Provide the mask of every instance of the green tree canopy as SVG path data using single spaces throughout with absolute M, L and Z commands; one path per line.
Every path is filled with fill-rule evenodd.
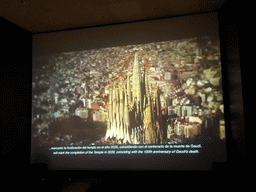
M 33 114 L 41 114 L 39 115 L 44 114 L 48 113 L 48 111 L 44 109 L 36 107 L 33 107 L 32 110 Z
M 34 88 L 33 87 L 32 92 L 33 97 L 35 95 L 39 95 L 44 92 L 45 92 L 50 88 L 47 87 L 39 86 Z
M 106 132 L 107 128 L 105 123 L 101 122 L 85 121 L 81 118 L 77 116 L 72 116 L 67 119 L 60 120 L 56 120 L 53 122 L 49 124 L 49 134 L 50 140 L 58 136 L 58 132 L 62 135 L 72 135 L 72 142 L 74 142 L 86 140 L 90 143 L 94 142 L 104 136 Z

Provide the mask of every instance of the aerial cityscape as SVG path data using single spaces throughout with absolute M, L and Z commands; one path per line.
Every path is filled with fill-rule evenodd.
M 176 40 L 135 45 L 62 53 L 33 58 L 32 73 L 32 143 L 48 146 L 91 145 L 136 144 L 156 144 L 194 142 L 201 139 L 203 135 L 214 138 L 225 139 L 224 105 L 223 100 L 220 47 L 219 39 L 211 37 L 201 37 L 180 40 Z

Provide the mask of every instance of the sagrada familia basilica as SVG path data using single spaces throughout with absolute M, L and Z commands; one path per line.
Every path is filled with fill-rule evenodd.
M 163 144 L 166 140 L 166 127 L 163 122 L 163 116 L 161 111 L 160 92 L 159 88 L 153 88 L 151 84 L 149 84 L 147 74 L 144 67 L 144 72 L 141 72 L 141 68 L 138 56 L 138 52 L 136 52 L 134 62 L 133 72 L 132 76 L 127 75 L 126 79 L 124 81 L 116 82 L 112 88 L 109 92 L 109 101 L 108 122 L 107 131 L 105 137 L 106 140 L 114 138 L 117 140 L 121 140 L 123 144 Z

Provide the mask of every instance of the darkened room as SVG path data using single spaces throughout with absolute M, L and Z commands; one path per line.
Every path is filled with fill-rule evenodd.
M 136 185 L 142 190 L 165 189 L 178 178 L 185 181 L 186 177 L 194 177 L 194 171 L 203 175 L 214 172 L 219 174 L 244 170 L 245 150 L 245 89 L 246 76 L 242 51 L 243 43 L 242 32 L 245 15 L 239 15 L 240 5 L 226 0 L 170 1 L 166 0 L 152 1 L 136 1 L 114 0 L 88 2 L 84 1 L 4 1 L 0 9 L 1 17 L 1 35 L 3 48 L 1 64 L 2 106 L 2 120 L 1 149 L 4 178 L 9 184 L 9 189 L 24 189 L 44 191 L 79 191 L 120 190 L 119 185 L 133 190 Z M 174 65 L 191 66 L 186 63 L 203 63 L 203 57 L 208 65 L 214 65 L 218 59 L 218 72 L 209 71 L 215 74 L 214 79 L 221 80 L 217 82 L 209 80 L 210 84 L 216 84 L 213 94 L 220 115 L 216 121 L 225 123 L 224 134 L 218 130 L 218 139 L 210 135 L 217 133 L 207 130 L 205 136 L 190 136 L 201 131 L 201 116 L 197 118 L 199 110 L 194 107 L 192 112 L 189 107 L 177 109 L 176 99 L 166 99 L 166 95 L 172 92 L 169 85 L 174 75 L 170 69 L 178 69 Z M 48 63 L 64 63 L 82 55 L 82 58 L 87 58 L 91 68 L 88 73 L 84 60 L 79 61 L 78 71 L 87 74 L 81 77 L 82 81 L 91 83 L 95 87 L 96 81 L 105 85 L 95 89 L 80 83 L 80 76 L 76 75 L 72 80 L 63 78 L 63 88 L 56 83 L 59 95 L 44 103 L 51 106 L 54 113 L 40 114 L 45 108 L 40 106 L 40 112 L 34 112 L 35 107 L 43 104 L 35 95 L 35 87 L 45 82 L 37 79 L 41 74 L 35 71 Z M 125 115 L 128 109 L 130 100 L 138 103 L 134 122 L 141 118 L 141 124 L 147 125 L 151 112 L 157 114 L 158 122 L 167 122 L 167 126 L 158 138 L 145 134 L 141 140 L 133 135 L 143 128 L 127 129 L 123 126 L 134 123 L 127 120 L 127 115 L 120 116 L 120 124 L 123 128 L 122 136 L 111 137 L 120 130 L 114 126 L 119 120 L 119 110 Z M 166 150 L 168 154 L 142 154 L 130 154 L 128 146 L 136 146 L 146 148 L 155 145 L 167 146 L 192 144 L 200 146 L 203 139 L 207 140 L 198 154 L 170 154 L 171 150 Z M 200 54 L 200 49 L 195 49 L 196 54 L 192 57 L 182 56 L 180 60 L 173 60 L 169 70 L 163 63 L 168 54 L 178 54 L 177 50 L 167 48 L 183 42 L 192 47 L 185 48 L 184 55 L 193 49 L 194 42 L 202 40 L 203 53 Z M 54 152 L 69 146 L 70 151 L 84 145 L 87 149 L 112 147 L 116 145 L 118 149 L 113 156 L 104 154 L 87 155 L 88 150 L 84 150 L 83 154 L 62 155 L 58 152 Z M 86 136 L 74 132 L 64 131 L 63 136 L 54 131 L 60 121 L 67 126 L 89 126 L 93 127 Z M 147 88 L 146 73 L 147 62 L 143 66 L 145 70 L 136 69 L 137 63 L 150 57 L 147 61 L 150 65 L 148 71 L 150 82 L 167 83 L 168 89 L 163 86 L 153 95 L 154 86 Z M 174 84 L 185 88 L 186 96 L 198 97 L 192 88 L 184 86 L 194 84 L 183 74 L 192 74 L 191 70 L 187 73 L 175 72 L 176 77 L 188 79 Z M 193 128 L 193 133 L 187 128 L 181 133 L 182 123 L 176 125 L 177 121 L 185 122 L 193 120 L 200 122 L 200 131 Z M 208 78 L 208 71 L 200 66 L 192 70 L 206 74 L 196 81 L 204 82 L 202 78 Z M 124 100 L 116 112 L 111 107 L 115 104 L 115 97 Z M 49 119 L 49 132 L 45 133 L 38 129 Z M 76 107 L 64 102 L 77 102 L 74 92 L 82 99 Z M 114 79 L 115 75 L 119 77 L 131 77 L 131 86 L 121 82 L 127 82 L 121 78 Z M 35 143 L 33 139 L 43 134 L 47 134 L 47 138 Z M 86 100 L 79 96 L 88 90 L 92 93 Z M 113 58 L 120 53 L 121 69 Z M 208 97 L 202 105 L 210 105 L 212 100 Z M 209 50 L 214 50 L 214 46 L 219 53 L 210 55 Z M 150 95 L 155 96 L 154 104 L 150 104 Z M 163 58 L 153 66 L 150 61 L 158 61 L 156 57 Z M 144 94 L 139 109 L 139 94 Z M 165 108 L 165 102 L 160 103 L 164 97 L 169 105 Z M 66 69 L 63 64 L 56 72 Z M 43 74 L 44 78 L 53 77 L 47 73 Z M 41 122 L 40 126 L 34 127 L 34 122 Z M 103 94 L 102 98 L 97 98 L 98 92 Z M 141 88 L 142 92 L 137 91 L 140 85 L 146 86 Z M 129 100 L 129 93 L 136 98 Z M 146 106 L 154 106 L 150 112 Z M 199 126 L 199 123 L 192 122 L 194 127 Z M 111 65 L 114 72 L 110 74 L 109 70 Z M 65 85 L 70 91 L 64 93 Z M 118 150 L 123 152 L 128 154 L 117 154 Z M 102 64 L 95 67 L 93 62 Z M 70 119 L 61 120 L 65 115 Z M 95 103 L 101 100 L 104 105 Z M 144 114 L 144 120 L 138 113 Z M 176 118 L 173 114 L 184 117 Z M 62 139 L 68 144 L 61 144 Z M 151 150 L 142 149 L 143 153 Z M 94 126 L 99 127 L 95 133 Z M 187 155 L 193 156 L 189 161 Z M 214 36 L 208 39 L 203 36 Z M 102 121 L 104 112 L 106 119 Z M 69 135 L 73 135 L 73 143 Z M 162 106 L 162 112 L 157 106 Z M 34 65 L 36 58 L 39 62 Z M 51 118 L 52 114 L 57 120 Z M 163 75 L 158 75 L 160 70 Z M 139 112 L 143 108 L 145 112 Z M 150 54 L 146 55 L 147 50 Z

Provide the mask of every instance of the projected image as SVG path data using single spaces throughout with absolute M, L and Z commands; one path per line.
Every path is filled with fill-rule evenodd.
M 98 145 L 129 144 L 159 144 L 182 143 L 199 141 L 203 138 L 216 138 L 225 139 L 224 124 L 224 111 L 221 75 L 221 65 L 219 39 L 208 37 L 187 39 L 152 43 L 81 51 L 49 55 L 42 58 L 34 58 L 33 62 L 32 87 L 32 144 L 35 143 L 46 146 Z

